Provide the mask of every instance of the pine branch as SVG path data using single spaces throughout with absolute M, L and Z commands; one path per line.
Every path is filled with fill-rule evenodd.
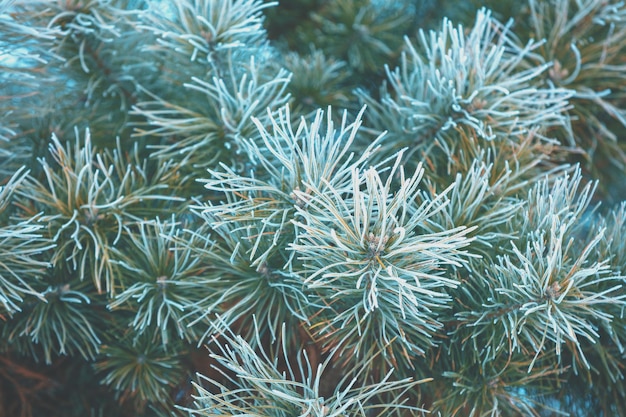
M 21 219 L 28 219 L 42 212 L 39 220 L 47 225 L 46 236 L 56 244 L 50 261 L 54 266 L 78 273 L 79 279 L 91 279 L 98 292 L 115 293 L 115 272 L 113 249 L 124 235 L 124 226 L 140 221 L 143 217 L 162 210 L 172 202 L 181 203 L 182 199 L 172 195 L 167 183 L 169 178 L 175 178 L 172 165 L 164 165 L 148 176 L 147 165 L 135 165 L 132 155 L 127 159 L 118 144 L 118 149 L 112 152 L 96 152 L 91 145 L 90 132 L 86 131 L 84 147 L 79 144 L 81 140 L 77 132 L 74 146 L 64 146 L 54 135 L 49 149 L 55 163 L 50 164 L 44 159 L 39 160 L 44 172 L 44 179 L 29 178 L 24 187 L 18 190 Z
M 287 356 L 287 350 L 283 344 L 281 355 L 272 357 L 263 349 L 258 352 L 254 350 L 246 339 L 234 334 L 227 328 L 219 328 L 214 332 L 220 334 L 224 345 L 215 340 L 216 348 L 210 355 L 218 361 L 230 387 L 219 381 L 205 378 L 194 384 L 197 392 L 194 408 L 188 410 L 192 416 L 219 416 L 223 415 L 242 416 L 248 415 L 281 416 L 334 416 L 399 415 L 403 412 L 418 413 L 420 408 L 405 404 L 404 393 L 426 380 L 414 381 L 407 379 L 395 381 L 391 380 L 391 372 L 377 384 L 363 385 L 360 380 L 364 368 L 358 368 L 335 383 L 331 396 L 323 397 L 320 393 L 329 363 L 325 362 L 315 366 L 303 351 L 294 356 Z M 376 396 L 392 394 L 388 403 L 375 402 Z M 259 339 L 255 345 L 261 344 Z
M 549 148 L 554 142 L 543 136 L 550 128 L 568 124 L 564 114 L 573 92 L 560 88 L 537 88 L 533 81 L 550 68 L 548 64 L 529 67 L 525 64 L 524 57 L 532 57 L 542 42 L 530 42 L 525 45 L 519 44 L 511 33 L 511 23 L 504 26 L 491 17 L 488 11 L 482 9 L 477 15 L 475 24 L 467 36 L 462 27 L 455 28 L 450 21 L 445 20 L 440 31 L 420 32 L 419 51 L 408 38 L 399 69 L 386 69 L 389 86 L 382 84 L 379 101 L 363 89 L 357 92 L 360 99 L 372 108 L 368 121 L 377 130 L 389 129 L 388 141 L 396 146 L 409 146 L 412 151 L 406 158 L 424 158 L 440 172 L 455 172 L 455 161 L 478 154 L 495 142 L 495 148 L 505 147 L 532 132 Z M 470 152 L 461 147 L 468 141 Z

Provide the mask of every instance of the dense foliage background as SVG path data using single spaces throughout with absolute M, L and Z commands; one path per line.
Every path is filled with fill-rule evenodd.
M 420 0 L 63 0 L 0 0 L 0 416 L 460 416 L 626 416 L 625 350 L 626 190 L 626 4 L 613 0 L 440 1 Z

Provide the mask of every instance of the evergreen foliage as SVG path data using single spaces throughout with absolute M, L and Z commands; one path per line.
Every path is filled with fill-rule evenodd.
M 434 1 L 328 0 L 0 0 L 0 415 L 33 416 L 461 416 L 573 415 L 626 416 L 626 186 L 626 70 L 626 5 L 616 0 Z

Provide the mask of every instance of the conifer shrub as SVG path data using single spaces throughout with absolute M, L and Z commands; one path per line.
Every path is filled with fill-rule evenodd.
M 0 416 L 261 416 L 265 417 L 426 416 L 626 416 L 626 202 L 626 101 L 626 4 L 613 0 L 442 1 L 324 0 L 0 0 Z

